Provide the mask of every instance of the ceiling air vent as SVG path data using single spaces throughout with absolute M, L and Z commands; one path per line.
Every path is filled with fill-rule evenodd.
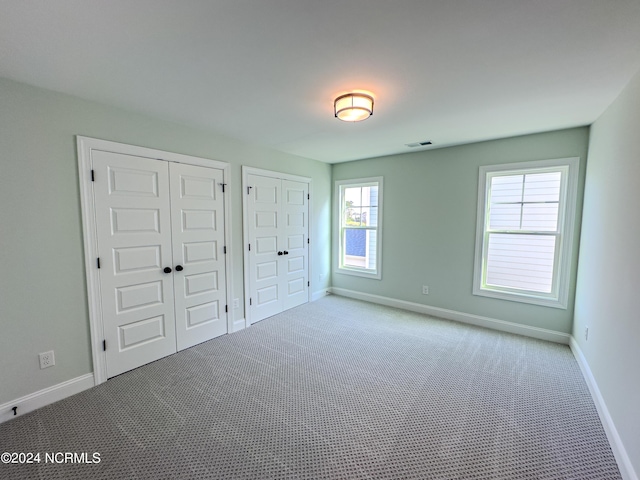
M 433 145 L 431 141 L 421 141 L 423 142 L 418 142 L 406 144 L 407 147 L 413 148 L 417 147 Z

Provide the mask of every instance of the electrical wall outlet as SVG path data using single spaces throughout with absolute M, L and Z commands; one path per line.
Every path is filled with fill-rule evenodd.
M 425 285 L 423 285 L 422 288 L 422 294 L 424 295 L 428 295 L 429 293 L 429 286 Z
M 49 352 L 39 353 L 40 368 L 42 369 L 54 366 L 55 362 L 54 351 L 47 351 Z
M 234 299 L 233 300 L 233 308 L 235 309 L 239 308 L 239 300 L 240 299 L 236 298 Z
M 585 329 L 585 341 L 588 341 L 589 332 L 589 328 L 588 325 Z

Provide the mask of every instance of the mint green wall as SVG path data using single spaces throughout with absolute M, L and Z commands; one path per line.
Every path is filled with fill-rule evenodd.
M 581 157 L 578 199 L 578 220 L 580 216 L 589 130 L 585 127 L 459 146 L 333 165 L 333 181 L 380 175 L 384 177 L 384 218 L 382 264 L 382 280 L 367 279 L 336 273 L 337 249 L 334 240 L 332 286 L 483 316 L 566 333 L 571 332 L 580 222 L 576 222 L 576 229 L 572 263 L 573 270 L 568 309 L 562 310 L 471 295 L 472 287 L 476 227 L 478 168 L 485 165 L 567 157 Z M 430 295 L 421 295 L 422 285 L 430 286 Z
M 640 216 L 637 211 L 640 204 L 640 144 L 637 139 L 640 128 L 640 71 L 616 100 L 591 127 L 577 287 L 573 335 L 584 355 L 635 471 L 640 476 L 640 372 L 640 303 L 637 298 L 640 285 Z M 589 330 L 588 342 L 584 335 L 586 326 Z
M 328 288 L 329 271 L 331 167 L 327 164 L 252 146 L 208 132 L 166 122 L 72 97 L 0 79 L 0 266 L 0 404 L 87 373 L 92 372 L 84 265 L 83 244 L 75 135 L 81 135 L 230 162 L 231 166 L 232 236 L 233 296 L 243 302 L 241 164 L 306 176 L 313 178 L 312 271 L 312 292 Z M 56 367 L 39 370 L 38 352 L 55 350 Z M 244 316 L 241 308 L 232 312 L 237 320 Z M 319 274 L 324 274 L 324 282 L 319 282 Z

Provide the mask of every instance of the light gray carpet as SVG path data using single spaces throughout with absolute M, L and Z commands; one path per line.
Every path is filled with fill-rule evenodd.
M 240 332 L 223 336 L 109 380 L 100 386 L 0 425 L 0 452 L 99 452 L 100 464 L 0 465 L 0 479 L 136 478 L 153 479 L 213 478 L 246 479 L 296 478 L 449 479 L 620 479 L 619 471 L 585 383 L 568 347 L 426 317 L 418 314 L 332 296 L 275 316 Z

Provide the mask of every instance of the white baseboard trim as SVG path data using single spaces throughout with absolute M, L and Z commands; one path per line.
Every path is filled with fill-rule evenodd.
M 602 423 L 620 470 L 623 480 L 638 480 L 638 476 L 631 463 L 630 459 L 614 424 L 598 386 L 585 357 L 581 349 L 572 335 L 570 342 L 570 346 L 589 389 Z
M 233 323 L 232 331 L 229 333 L 234 333 L 238 331 L 242 330 L 246 328 L 246 322 L 245 318 L 240 318 L 242 319 L 235 320 Z
M 570 340 L 569 334 L 541 328 L 523 325 L 511 322 L 431 306 L 397 299 L 340 288 L 333 287 L 329 289 L 331 293 L 338 295 L 407 310 L 473 325 L 506 332 L 518 334 L 530 337 L 554 342 L 568 345 Z
M 14 400 L 10 402 L 0 405 L 0 423 L 5 422 L 24 414 L 53 403 L 88 389 L 95 385 L 93 373 L 89 373 L 30 394 Z M 17 407 L 17 416 L 14 416 L 12 407 Z
M 329 288 L 326 288 L 312 293 L 312 296 L 311 301 L 313 302 L 318 300 L 323 297 L 328 295 L 329 293 Z

